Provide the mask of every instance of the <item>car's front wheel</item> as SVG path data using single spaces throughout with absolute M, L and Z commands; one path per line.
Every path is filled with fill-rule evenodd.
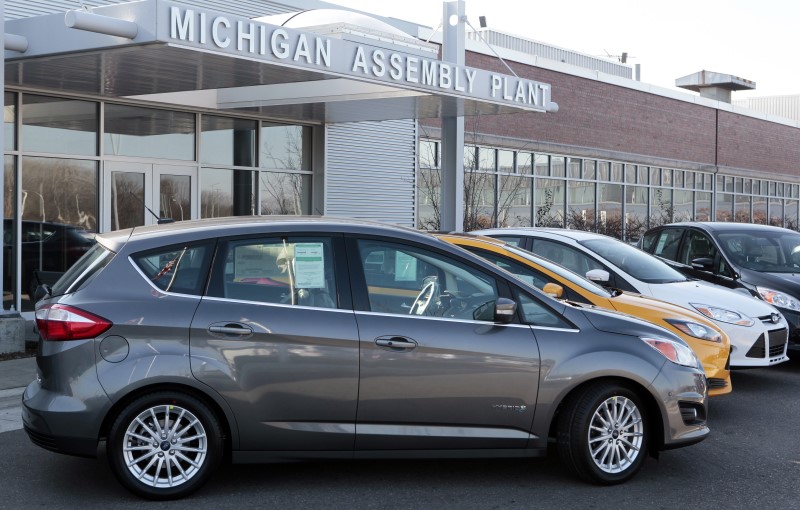
M 560 458 L 567 468 L 586 481 L 608 485 L 624 482 L 632 477 L 641 467 L 647 455 L 649 439 L 648 418 L 640 397 L 630 390 L 617 384 L 601 383 L 590 387 L 567 401 L 559 416 L 557 441 Z
M 185 394 L 170 392 L 157 392 L 140 397 L 129 404 L 119 413 L 110 430 L 106 450 L 112 470 L 122 484 L 137 495 L 150 499 L 164 500 L 181 498 L 198 489 L 210 476 L 221 460 L 223 451 L 223 441 L 221 427 L 214 413 L 200 400 Z

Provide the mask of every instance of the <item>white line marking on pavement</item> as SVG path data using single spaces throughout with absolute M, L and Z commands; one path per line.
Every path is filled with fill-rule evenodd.
M 22 428 L 21 408 L 21 401 L 18 397 L 23 394 L 25 389 L 23 386 L 19 388 L 15 388 L 0 390 L 0 433 L 8 432 L 18 430 Z

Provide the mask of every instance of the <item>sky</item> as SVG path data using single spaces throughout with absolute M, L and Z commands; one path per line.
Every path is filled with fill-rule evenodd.
M 629 65 L 641 64 L 641 82 L 676 90 L 675 79 L 704 70 L 733 75 L 756 83 L 756 90 L 733 92 L 733 100 L 767 96 L 800 94 L 800 63 L 797 58 L 800 47 L 800 0 L 553 0 L 546 2 L 531 0 L 465 0 L 466 14 L 472 26 L 479 27 L 478 16 L 487 16 L 487 27 L 594 56 L 618 56 L 627 51 Z M 435 28 L 442 17 L 442 2 L 438 0 L 328 0 L 335 3 L 374 14 L 402 19 Z

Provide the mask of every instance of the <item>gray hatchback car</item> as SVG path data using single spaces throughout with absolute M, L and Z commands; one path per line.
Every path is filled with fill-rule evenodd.
M 233 462 L 268 462 L 305 459 L 515 457 L 542 456 L 552 442 L 566 466 L 586 481 L 604 484 L 624 482 L 640 468 L 647 454 L 695 443 L 706 437 L 707 387 L 702 368 L 690 349 L 678 337 L 654 325 L 614 313 L 559 302 L 459 248 L 417 231 L 367 222 L 320 218 L 270 219 L 249 217 L 184 222 L 99 235 L 95 246 L 59 280 L 37 306 L 36 319 L 42 340 L 37 357 L 39 375 L 23 394 L 23 422 L 31 441 L 52 451 L 94 457 L 102 440 L 115 477 L 135 494 L 152 499 L 180 498 L 200 487 L 228 453 Z

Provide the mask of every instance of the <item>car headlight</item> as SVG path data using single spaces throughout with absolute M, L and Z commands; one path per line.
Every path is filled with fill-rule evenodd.
M 685 366 L 695 368 L 701 365 L 695 354 L 688 346 L 669 339 L 653 337 L 640 337 L 640 339 L 660 353 L 669 360 L 674 363 Z
M 747 327 L 752 326 L 755 322 L 748 317 L 738 312 L 708 305 L 703 304 L 691 303 L 694 308 L 705 316 L 717 321 L 724 322 Z
M 714 342 L 721 342 L 721 335 L 716 330 L 699 323 L 685 320 L 673 319 L 663 319 L 668 323 L 683 333 L 692 337 Z
M 757 286 L 757 290 L 762 299 L 773 306 L 794 310 L 800 310 L 800 301 L 793 297 L 785 293 L 775 290 L 763 287 Z

